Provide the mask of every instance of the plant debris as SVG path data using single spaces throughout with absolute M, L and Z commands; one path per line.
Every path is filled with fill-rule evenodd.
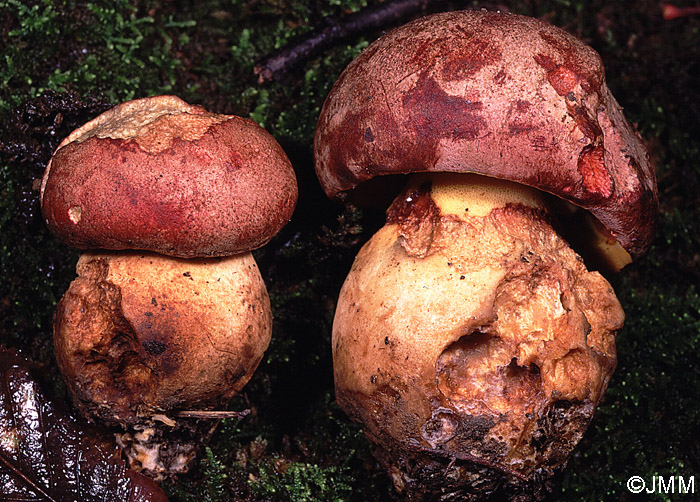
M 351 36 L 379 29 L 385 29 L 389 26 L 405 21 L 418 12 L 426 10 L 432 0 L 395 0 L 382 3 L 339 18 L 331 17 L 325 17 L 322 24 L 309 33 L 299 38 L 260 61 L 253 70 L 258 77 L 258 84 L 262 84 L 272 81 L 279 81 L 291 71 L 297 68 L 308 60 L 321 54 L 323 50 Z
M 163 491 L 150 479 L 127 468 L 119 456 L 119 450 L 105 441 L 104 434 L 64 413 L 44 397 L 28 368 L 28 363 L 15 351 L 0 345 L 0 500 L 48 500 L 52 502 L 70 500 L 110 502 L 162 502 L 167 500 Z

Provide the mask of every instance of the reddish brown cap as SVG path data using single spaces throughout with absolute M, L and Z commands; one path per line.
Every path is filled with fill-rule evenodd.
M 44 173 L 41 191 L 42 210 L 49 229 L 69 245 L 83 249 L 95 248 L 148 250 L 176 257 L 228 256 L 260 247 L 270 240 L 290 219 L 297 200 L 297 187 L 294 171 L 285 153 L 272 136 L 252 121 L 234 116 L 213 114 L 173 96 L 158 96 L 126 102 L 115 107 L 76 130 L 59 145 Z
M 652 240 L 659 203 L 654 172 L 641 139 L 625 119 L 620 108 L 605 83 L 602 61 L 594 50 L 567 32 L 538 20 L 517 15 L 482 11 L 465 11 L 434 14 L 404 25 L 375 41 L 348 66 L 331 90 L 320 115 L 315 140 L 316 172 L 327 195 L 342 198 L 346 192 L 374 176 L 426 171 L 471 172 L 518 182 L 552 193 L 590 211 L 633 257 L 647 250 Z

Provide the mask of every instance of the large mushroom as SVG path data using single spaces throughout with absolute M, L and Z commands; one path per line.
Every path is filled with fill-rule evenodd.
M 624 313 L 609 283 L 597 271 L 589 271 L 560 233 L 586 235 L 605 267 L 619 269 L 650 247 L 658 203 L 654 173 L 640 138 L 627 122 L 605 83 L 602 62 L 595 51 L 567 32 L 535 19 L 505 13 L 466 11 L 430 15 L 393 30 L 367 47 L 343 72 L 328 96 L 319 118 L 314 145 L 317 174 L 327 195 L 348 201 L 367 200 L 396 183 L 397 174 L 415 173 L 388 209 L 386 224 L 362 247 L 340 292 L 333 327 L 333 355 L 337 402 L 351 417 L 363 423 L 397 489 L 417 500 L 481 497 L 499 488 L 507 492 L 533 491 L 566 459 L 584 432 L 616 366 L 615 334 L 623 325 Z M 564 208 L 566 225 L 560 224 L 551 208 Z M 580 224 L 570 215 L 584 213 Z
M 143 430 L 156 419 L 173 426 L 172 416 L 178 412 L 220 409 L 249 381 L 270 342 L 272 317 L 267 291 L 251 251 L 267 243 L 291 217 L 297 198 L 296 180 L 290 163 L 280 146 L 266 131 L 252 121 L 234 116 L 214 114 L 172 96 L 159 96 L 122 103 L 73 132 L 59 146 L 46 169 L 41 186 L 42 210 L 49 228 L 68 245 L 91 250 L 79 256 L 77 276 L 58 305 L 54 321 L 54 343 L 58 364 L 79 409 L 87 416 L 108 424 Z M 152 471 L 181 471 L 188 462 L 179 455 L 173 455 L 161 466 L 157 449 L 140 447 L 133 456 Z

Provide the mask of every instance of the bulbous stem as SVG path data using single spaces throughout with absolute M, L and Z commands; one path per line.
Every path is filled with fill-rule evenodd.
M 548 475 L 563 463 L 584 432 L 616 364 L 614 338 L 625 316 L 608 282 L 598 272 L 589 272 L 580 258 L 554 230 L 545 201 L 536 191 L 504 181 L 468 175 L 443 175 L 415 177 L 387 211 L 387 224 L 361 249 L 340 293 L 333 328 L 333 353 L 337 400 L 350 416 L 364 423 L 366 432 L 380 446 L 397 488 L 424 494 L 436 490 L 474 493 L 494 488 L 492 480 L 505 475 L 507 484 L 519 485 L 539 474 Z M 448 468 L 453 473 L 448 479 L 435 473 Z
M 252 255 L 248 253 L 224 259 L 183 260 L 150 253 L 126 252 L 82 253 L 77 265 L 78 276 L 58 304 L 54 322 L 54 343 L 59 366 L 78 405 L 87 414 L 112 424 L 133 425 L 145 417 L 174 410 L 203 409 L 222 406 L 248 381 L 269 343 L 272 317 L 266 289 Z

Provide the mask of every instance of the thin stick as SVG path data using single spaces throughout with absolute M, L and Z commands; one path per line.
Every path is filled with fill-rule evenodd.
M 422 448 L 417 446 L 409 447 L 409 449 L 416 452 L 422 452 L 445 458 L 451 458 L 450 466 L 454 464 L 455 459 L 464 461 L 468 461 L 496 470 L 525 481 L 528 479 L 525 475 L 507 466 L 489 461 L 480 457 L 465 453 L 461 453 L 457 454 L 436 449 L 430 448 Z
M 0 449 L 0 463 L 4 464 L 7 468 L 33 490 L 35 491 L 50 502 L 59 502 L 55 499 L 40 486 L 26 475 L 14 465 L 13 461 L 6 456 L 4 452 Z
M 279 81 L 291 70 L 319 54 L 326 48 L 341 40 L 366 31 L 380 28 L 400 22 L 419 11 L 427 8 L 428 4 L 436 0 L 392 0 L 356 12 L 340 18 L 332 17 L 326 17 L 323 24 L 305 36 L 276 51 L 256 64 L 254 72 L 258 77 L 258 84 L 263 84 L 270 81 Z
M 182 411 L 175 413 L 175 416 L 181 418 L 217 419 L 230 418 L 243 418 L 251 413 L 250 408 L 242 411 L 212 411 L 196 410 Z
M 500 471 L 504 473 L 520 479 L 527 482 L 527 477 L 523 474 L 511 468 L 498 463 L 494 463 L 482 458 L 468 454 L 463 453 L 456 455 L 450 455 L 459 460 L 463 460 L 470 461 L 489 468 Z

